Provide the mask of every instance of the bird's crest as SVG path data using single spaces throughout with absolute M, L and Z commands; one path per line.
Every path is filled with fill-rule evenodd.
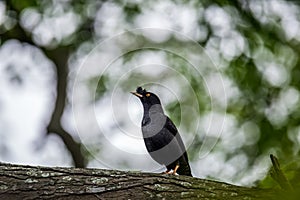
M 136 90 L 137 93 L 143 95 L 145 95 L 147 93 L 146 89 L 141 88 L 143 87 L 138 87 Z

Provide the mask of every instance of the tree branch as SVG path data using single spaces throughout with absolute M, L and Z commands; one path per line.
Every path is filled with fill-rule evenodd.
M 273 166 L 272 167 L 271 173 L 271 177 L 280 185 L 282 189 L 289 191 L 293 191 L 291 190 L 293 189 L 290 183 L 280 168 L 280 165 L 278 160 L 275 156 L 271 154 L 270 157 Z
M 49 50 L 43 49 L 46 56 L 54 62 L 56 67 L 57 87 L 56 86 L 57 95 L 56 99 L 55 108 L 53 111 L 50 121 L 47 128 L 48 133 L 53 133 L 58 135 L 63 141 L 70 153 L 74 162 L 75 167 L 85 167 L 86 163 L 85 158 L 81 151 L 81 144 L 75 141 L 71 135 L 65 130 L 61 124 L 61 120 L 65 106 L 67 97 L 67 87 L 68 65 L 67 64 L 69 56 L 70 47 L 58 47 L 53 50 Z
M 164 198 L 171 199 L 215 199 L 273 199 L 276 194 L 275 190 L 242 187 L 215 181 L 183 176 L 134 172 L 127 172 L 114 170 L 94 169 L 68 168 L 54 167 L 56 168 L 44 167 L 38 167 L 18 165 L 6 164 L 0 163 L 0 199 L 38 199 L 42 198 L 71 199 L 107 199 L 111 198 L 118 199 L 146 199 L 153 198 L 160 199 Z

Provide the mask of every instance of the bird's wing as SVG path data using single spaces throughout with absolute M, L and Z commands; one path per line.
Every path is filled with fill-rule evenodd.
M 184 157 L 187 162 L 188 162 L 188 158 L 186 152 L 185 146 L 180 135 L 179 134 L 179 133 L 176 127 L 169 117 L 167 117 L 166 123 L 166 127 L 170 133 L 171 132 L 175 137 L 177 142 L 180 147 L 182 152 L 184 153 Z
M 169 117 L 167 117 L 166 124 L 166 128 L 175 136 L 178 132 L 177 128 L 176 127 L 172 121 L 171 121 Z
M 192 176 L 191 171 L 189 164 L 188 157 L 185 147 L 185 146 L 179 133 L 176 127 L 172 121 L 167 117 L 166 126 L 168 130 L 175 138 L 183 154 L 182 155 L 179 159 L 180 166 L 177 172 L 181 175 L 185 175 Z M 170 164 L 172 165 L 167 166 L 168 169 L 173 166 L 174 163 Z

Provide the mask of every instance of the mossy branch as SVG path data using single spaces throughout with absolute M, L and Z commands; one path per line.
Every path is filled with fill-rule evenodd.
M 268 189 L 264 189 L 243 187 L 215 181 L 183 176 L 135 172 L 129 172 L 113 170 L 72 168 L 52 167 L 41 167 L 18 165 L 0 163 L 0 199 L 38 199 L 42 198 L 53 199 L 111 199 L 159 199 L 163 198 L 168 199 L 228 199 L 275 199 L 276 195 L 276 191 Z

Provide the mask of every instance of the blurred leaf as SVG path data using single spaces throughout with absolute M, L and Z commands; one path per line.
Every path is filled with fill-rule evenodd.
M 132 22 L 135 17 L 141 12 L 140 7 L 138 4 L 130 3 L 126 3 L 124 7 L 123 7 L 126 17 L 126 21 Z
M 109 78 L 107 76 L 103 75 L 100 77 L 96 77 L 89 79 L 89 80 L 88 84 L 90 88 L 93 88 L 93 86 L 97 85 L 96 90 L 97 91 L 91 91 L 93 95 L 94 94 L 95 95 L 95 99 L 93 100 L 97 101 L 102 97 L 107 90 L 106 83 L 108 82 Z
M 21 11 L 26 8 L 32 7 L 36 7 L 38 4 L 39 3 L 35 0 L 26 1 L 14 0 L 8 0 L 7 3 L 11 6 L 18 11 Z

